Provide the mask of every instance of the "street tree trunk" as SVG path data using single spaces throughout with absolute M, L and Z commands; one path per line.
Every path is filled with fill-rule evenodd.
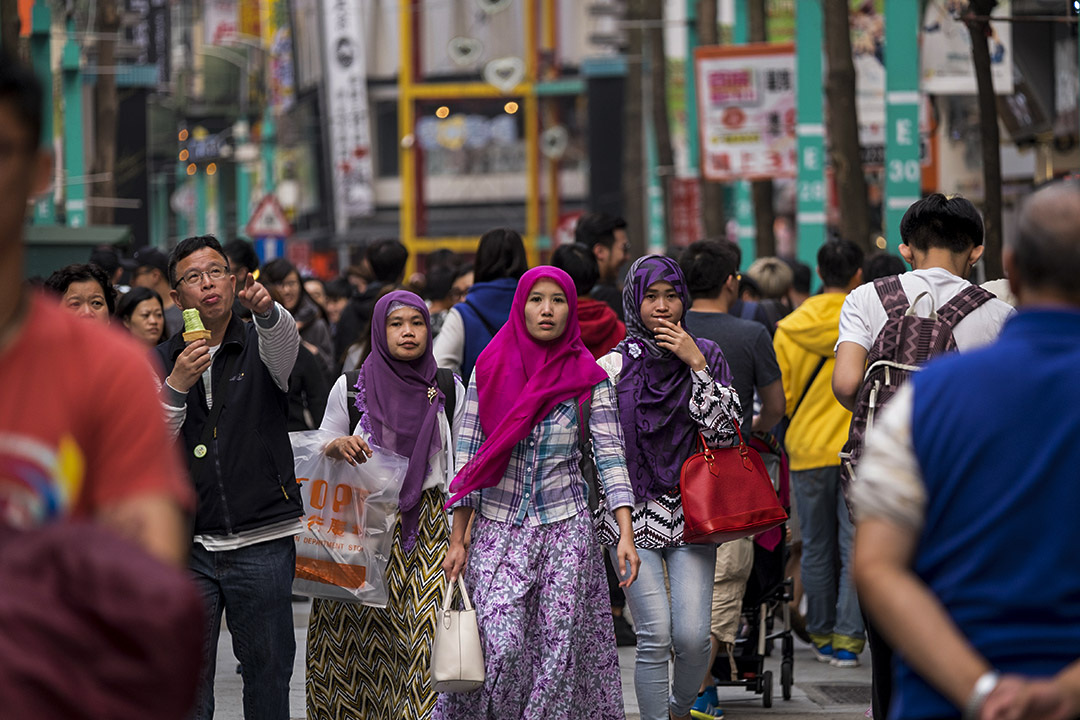
M 643 140 L 643 86 L 642 79 L 644 42 L 643 21 L 648 0 L 629 0 L 626 4 L 626 20 L 628 47 L 628 55 L 624 111 L 624 166 L 623 187 L 625 216 L 631 258 L 645 254 L 646 216 L 644 176 L 645 172 L 645 160 Z
M 872 252 L 867 184 L 862 164 L 856 101 L 856 78 L 851 45 L 848 0 L 823 0 L 827 75 L 826 83 L 827 123 L 831 162 L 835 175 L 840 216 L 840 236 L 857 244 L 867 253 Z
M 997 4 L 997 0 L 971 0 L 965 21 L 972 40 L 972 55 L 977 84 L 984 187 L 983 215 L 985 231 L 984 269 L 988 280 L 1004 277 L 1002 257 L 1002 208 L 1000 138 L 995 92 L 993 87 L 989 46 L 990 34 L 989 22 L 982 18 L 988 18 Z
M 104 179 L 88 186 L 88 196 L 109 199 L 116 198 L 116 183 L 115 172 L 117 149 L 118 100 L 114 68 L 116 64 L 116 39 L 120 30 L 120 18 L 117 0 L 100 0 L 97 4 L 98 21 L 97 64 L 104 71 L 97 75 L 94 93 L 94 121 L 95 143 L 91 174 L 100 174 Z M 92 205 L 88 209 L 90 224 L 114 224 L 114 208 Z
M 702 168 L 701 177 L 701 209 L 704 229 L 707 238 L 726 238 L 724 208 L 724 186 L 719 183 L 706 180 Z M 702 46 L 717 45 L 719 41 L 717 7 L 717 0 L 697 0 L 697 32 L 699 41 Z M 697 108 L 688 108 L 686 112 L 697 112 Z M 700 97 L 697 102 L 703 102 Z
M 0 0 L 0 41 L 5 52 L 13 57 L 19 56 L 18 44 L 20 29 L 20 21 L 18 11 L 18 0 Z
M 662 192 L 662 205 L 664 216 L 665 245 L 669 244 L 668 231 L 672 215 L 671 198 L 671 183 L 674 176 L 674 158 L 670 132 L 670 124 L 667 101 L 667 63 L 663 28 L 664 4 L 663 0 L 649 0 L 645 15 L 649 25 L 647 29 L 650 67 L 651 112 L 657 151 L 657 169 L 658 179 Z
M 774 185 L 772 179 L 751 182 L 755 221 L 755 253 L 758 258 L 776 255 L 776 245 L 774 231 L 775 218 L 774 195 Z M 764 42 L 768 40 L 767 27 L 766 0 L 749 0 L 748 12 L 749 38 L 751 42 Z

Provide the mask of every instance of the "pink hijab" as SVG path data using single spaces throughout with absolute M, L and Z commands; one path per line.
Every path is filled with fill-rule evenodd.
M 528 435 L 560 402 L 574 397 L 583 402 L 594 386 L 608 377 L 581 340 L 575 287 L 570 276 L 561 270 L 550 266 L 540 266 L 527 271 L 518 283 L 508 320 L 478 358 L 473 377 L 478 390 L 479 418 L 486 437 L 478 452 L 458 473 L 450 488 L 452 495 L 448 506 L 472 491 L 497 485 L 506 471 L 514 446 Z M 559 338 L 545 342 L 533 339 L 526 326 L 524 312 L 527 299 L 534 286 L 541 280 L 551 280 L 560 286 L 566 295 L 569 309 L 565 331 Z

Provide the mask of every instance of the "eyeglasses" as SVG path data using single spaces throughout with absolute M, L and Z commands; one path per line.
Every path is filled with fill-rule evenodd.
M 191 287 L 198 285 L 202 280 L 204 274 L 213 282 L 217 282 L 225 278 L 228 272 L 228 267 L 219 265 L 214 265 L 205 270 L 192 269 L 181 277 L 174 287 L 178 287 L 181 283 Z
M 300 285 L 299 281 L 293 280 L 272 283 L 277 287 L 289 290 L 294 290 L 299 289 Z

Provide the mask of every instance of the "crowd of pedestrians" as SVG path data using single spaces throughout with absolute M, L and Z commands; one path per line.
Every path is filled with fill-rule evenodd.
M 529 268 L 522 236 L 508 227 L 486 232 L 472 259 L 441 251 L 425 258 L 424 273 L 406 279 L 409 250 L 395 239 L 367 245 L 361 266 L 334 280 L 313 279 L 283 259 L 261 264 L 249 243 L 200 236 L 183 239 L 169 252 L 144 247 L 127 260 L 102 247 L 85 263 L 58 268 L 34 290 L 23 276 L 22 222 L 28 200 L 48 183 L 48 156 L 39 148 L 41 93 L 30 73 L 6 59 L 0 65 L 0 215 L 13 229 L 0 245 L 0 541 L 0 624 L 19 633 L 0 633 L 0 699 L 20 716 L 212 718 L 221 616 L 226 613 L 241 674 L 245 717 L 285 720 L 295 652 L 292 587 L 304 508 L 288 433 L 318 428 L 327 435 L 324 456 L 346 468 L 387 452 L 407 459 L 386 572 L 387 606 L 314 599 L 304 657 L 309 718 L 623 718 L 617 645 L 635 644 L 634 688 L 643 720 L 722 717 L 716 682 L 737 679 L 743 596 L 764 539 L 686 543 L 679 470 L 696 447 L 733 448 L 742 434 L 769 449 L 769 471 L 782 498 L 791 472 L 785 573 L 795 580 L 790 616 L 816 658 L 842 670 L 859 665 L 869 640 L 875 718 L 1071 719 L 1080 715 L 1080 580 L 1061 532 L 1076 501 L 1080 396 L 1070 379 L 1080 355 L 1080 189 L 1060 183 L 1031 195 L 1004 252 L 1012 306 L 967 280 L 984 251 L 982 220 L 970 201 L 935 194 L 914 202 L 902 220 L 900 256 L 865 256 L 850 239 L 831 239 L 817 251 L 816 266 L 764 257 L 743 270 L 738 248 L 725 240 L 701 240 L 674 254 L 629 258 L 626 222 L 604 213 L 587 213 L 548 264 Z M 462 577 L 476 612 L 487 679 L 471 692 L 435 693 L 427 672 L 446 583 Z M 59 659 L 101 632 L 95 662 Z M 13 643 L 36 646 L 56 663 L 28 661 Z M 72 590 L 87 598 L 86 607 L 64 601 Z

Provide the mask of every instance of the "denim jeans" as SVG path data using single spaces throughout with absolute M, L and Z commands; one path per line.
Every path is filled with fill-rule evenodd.
M 678 716 L 688 714 L 708 669 L 710 650 L 710 625 L 716 550 L 714 545 L 686 545 L 662 550 L 638 549 L 641 564 L 637 581 L 624 591 L 637 633 L 636 659 L 634 677 L 641 720 L 669 720 L 669 710 Z M 673 679 L 669 695 L 668 666 L 673 648 L 675 654 Z M 665 585 L 665 564 L 670 593 Z M 611 550 L 613 563 L 617 563 L 617 555 Z
M 291 602 L 291 590 L 295 569 L 295 540 L 291 536 L 230 551 L 210 552 L 197 543 L 193 544 L 190 559 L 190 569 L 206 603 L 207 620 L 203 651 L 204 665 L 195 715 L 195 720 L 212 720 L 214 713 L 214 692 L 215 664 L 222 614 L 224 610 L 233 639 L 233 650 L 242 666 L 244 717 L 248 720 L 289 720 L 289 685 L 295 654 L 295 640 Z
M 830 637 L 835 649 L 846 649 L 858 653 L 863 649 L 865 635 L 862 618 L 851 574 L 854 530 L 840 487 L 840 466 L 791 472 L 791 484 L 794 491 L 803 543 L 802 562 L 802 578 L 807 601 L 807 630 L 814 639 Z

